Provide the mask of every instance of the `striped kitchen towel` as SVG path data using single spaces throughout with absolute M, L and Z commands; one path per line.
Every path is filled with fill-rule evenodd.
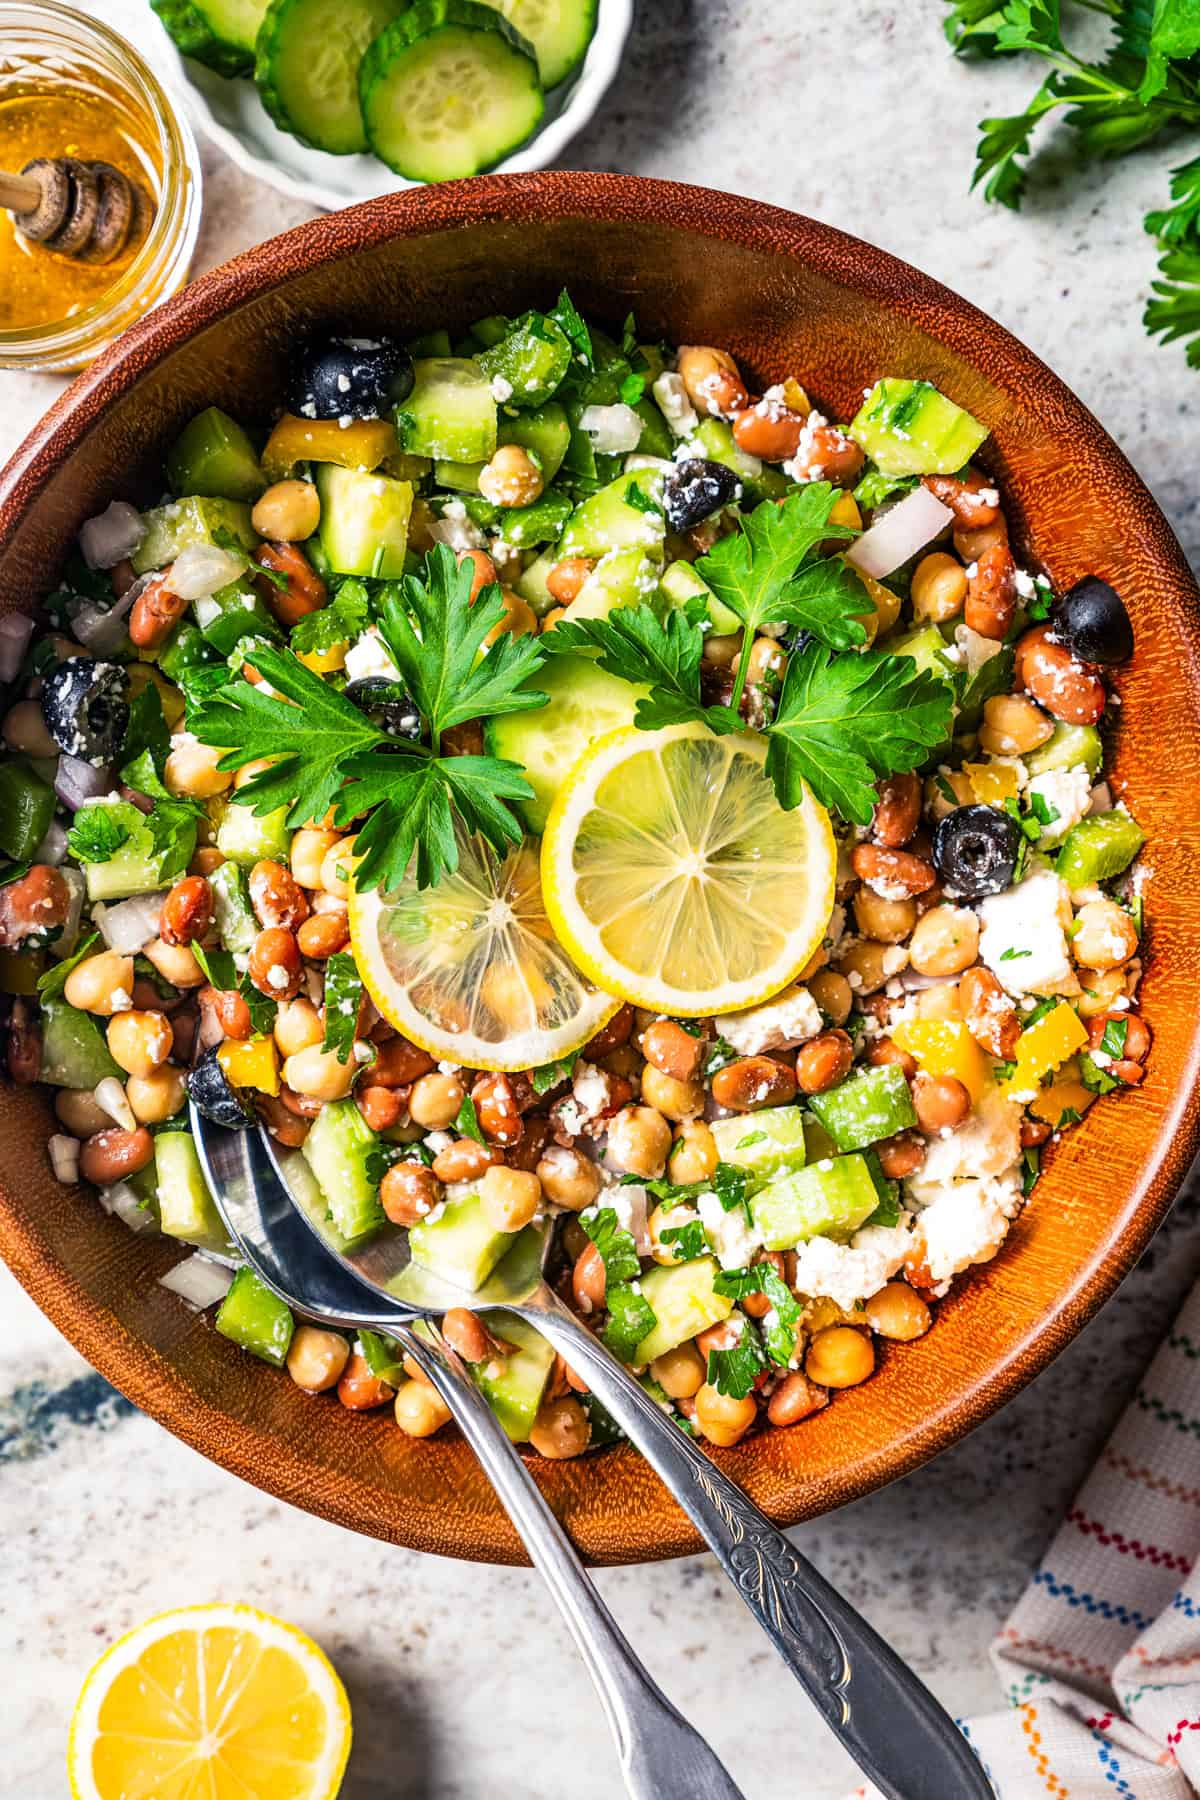
M 1013 1612 L 994 1642 L 991 1655 L 1011 1709 L 962 1722 L 962 1729 L 979 1754 L 1002 1800 L 1187 1800 L 1200 1793 L 1200 1383 L 1200 1287 L 1190 1297 Z M 879 1800 L 875 1787 L 858 1788 L 849 1800 Z

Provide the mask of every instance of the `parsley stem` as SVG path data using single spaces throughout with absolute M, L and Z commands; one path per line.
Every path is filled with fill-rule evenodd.
M 743 634 L 743 642 L 739 657 L 734 685 L 728 705 L 729 709 L 737 716 L 747 677 L 749 659 L 753 647 L 754 635 L 750 627 L 745 627 Z

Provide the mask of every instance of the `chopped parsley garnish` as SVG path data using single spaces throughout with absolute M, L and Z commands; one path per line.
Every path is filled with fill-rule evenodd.
M 695 1219 L 678 1226 L 667 1227 L 658 1232 L 659 1241 L 673 1249 L 676 1261 L 682 1262 L 694 1260 L 707 1252 L 709 1246 L 702 1221 Z
M 720 1161 L 713 1175 L 705 1180 L 688 1184 L 673 1183 L 665 1177 L 649 1178 L 634 1174 L 622 1176 L 621 1185 L 639 1185 L 661 1202 L 672 1205 L 694 1202 L 701 1194 L 712 1193 L 716 1195 L 723 1209 L 728 1212 L 744 1206 L 749 1213 L 747 1190 L 749 1173 L 746 1169 Z
M 1003 811 L 1017 823 L 1025 839 L 1030 842 L 1035 842 L 1041 835 L 1041 827 L 1037 819 L 1029 814 L 1023 812 L 1017 799 L 1011 795 L 1004 799 Z
M 605 1346 L 624 1363 L 632 1361 L 638 1346 L 657 1325 L 657 1317 L 650 1305 L 635 1287 L 627 1283 L 620 1283 L 609 1288 L 606 1297 L 608 1316 L 602 1335 Z
M 114 815 L 114 809 L 105 804 L 93 802 L 80 807 L 76 813 L 73 826 L 67 837 L 67 849 L 78 862 L 88 864 L 102 864 L 108 862 L 129 842 L 131 835 L 129 828 Z
M 709 1077 L 738 1059 L 740 1054 L 725 1040 L 718 1036 L 710 1045 L 703 1069 L 704 1077 Z
M 1022 1155 L 1022 1190 L 1025 1197 L 1030 1194 L 1038 1181 L 1040 1173 L 1040 1150 L 1034 1146 L 1023 1150 Z
M 1013 961 L 1033 955 L 1030 949 L 1019 949 L 1010 947 L 1001 952 L 998 961 Z
M 455 1128 L 461 1136 L 470 1138 L 480 1145 L 486 1146 L 486 1140 L 479 1123 L 475 1104 L 468 1094 L 463 1100 L 455 1121 Z
M 644 375 L 634 372 L 626 376 L 621 380 L 618 391 L 621 402 L 632 407 L 637 405 L 644 395 L 646 383 Z
M 1098 1095 L 1108 1094 L 1121 1085 L 1118 1079 L 1099 1066 L 1086 1051 L 1079 1058 L 1080 1077 L 1085 1087 Z
M 733 1271 L 722 1271 L 714 1277 L 714 1291 L 740 1302 L 749 1294 L 763 1293 L 772 1308 L 762 1322 L 763 1339 L 770 1360 L 785 1367 L 795 1354 L 799 1321 L 804 1310 L 769 1260 L 750 1267 Z
M 738 1140 L 734 1147 L 738 1150 L 746 1149 L 767 1140 L 767 1134 L 762 1131 L 755 1131 Z
M 582 1051 L 574 1051 L 559 1060 L 542 1065 L 530 1071 L 531 1084 L 536 1094 L 543 1095 L 571 1076 Z
M 1057 808 L 1040 793 L 1032 792 L 1030 796 L 1030 811 L 1041 827 L 1045 828 L 1059 820 L 1061 816 Z
M 1124 1057 L 1128 1030 L 1128 1018 L 1111 1018 L 1106 1022 L 1099 1048 L 1106 1055 L 1118 1061 Z
M 858 505 L 866 511 L 873 511 L 889 499 L 896 498 L 915 489 L 920 478 L 914 476 L 888 476 L 875 467 L 869 467 L 853 490 L 853 496 Z
M 752 1321 L 744 1314 L 739 1314 L 742 1335 L 731 1348 L 709 1351 L 706 1380 L 721 1393 L 737 1399 L 745 1398 L 755 1386 L 761 1371 L 769 1365 L 761 1335 Z
M 325 966 L 323 1049 L 335 1051 L 339 1063 L 347 1064 L 352 1056 L 363 995 L 363 986 L 353 954 L 347 950 L 330 955 Z M 472 1104 L 469 1099 L 464 1099 L 463 1105 Z
M 663 510 L 661 504 L 651 498 L 635 480 L 630 480 L 625 488 L 624 495 L 625 503 L 635 510 L 652 515 L 661 515 Z M 640 382 L 641 377 L 633 377 L 632 379 Z
M 328 605 L 301 618 L 292 629 L 290 639 L 291 648 L 298 653 L 325 652 L 342 643 L 353 643 L 366 631 L 371 619 L 368 590 L 361 580 L 350 578 L 342 582 Z
M 589 370 L 594 367 L 594 354 L 590 330 L 564 288 L 556 303 L 547 316 L 558 325 L 569 340 L 576 358 Z
M 640 1261 L 632 1234 L 621 1225 L 615 1209 L 611 1207 L 588 1208 L 578 1215 L 582 1227 L 595 1246 L 605 1264 L 606 1278 L 610 1284 L 619 1284 L 635 1280 L 640 1272 Z
M 196 960 L 205 975 L 210 986 L 219 991 L 238 991 L 238 976 L 232 953 L 224 948 L 207 949 L 197 941 L 191 947 Z
M 206 949 L 198 942 L 190 946 L 210 985 L 220 991 L 237 992 L 246 1003 L 250 1016 L 252 1031 L 255 1036 L 266 1036 L 272 1034 L 278 1015 L 278 1002 L 260 992 L 246 974 L 239 975 L 232 954 L 224 948 Z

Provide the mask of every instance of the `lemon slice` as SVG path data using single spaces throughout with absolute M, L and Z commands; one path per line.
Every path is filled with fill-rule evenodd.
M 341 1680 L 317 1645 L 295 1628 L 250 1606 L 214 1604 L 169 1611 L 147 1620 L 110 1647 L 91 1668 L 79 1696 L 70 1727 L 68 1763 L 73 1800 L 249 1800 L 335 1800 L 352 1741 L 349 1705 Z
M 780 806 L 764 769 L 766 741 L 750 734 L 716 737 L 698 723 L 649 732 L 627 727 L 598 740 L 574 767 L 553 803 L 540 859 L 546 907 L 557 937 L 592 981 L 638 1006 L 680 1016 L 718 1015 L 759 1003 L 793 981 L 823 940 L 834 902 L 836 850 L 828 814 L 806 789 L 801 805 L 789 812 Z
M 500 860 L 481 837 L 458 834 L 459 868 L 433 888 L 419 889 L 413 879 L 387 895 L 375 889 L 352 893 L 350 905 L 352 947 L 361 976 L 379 1012 L 406 1037 L 436 1057 L 474 1068 L 521 1071 L 558 1060 L 586 1043 L 617 1010 L 620 1002 L 591 985 L 556 942 L 543 905 L 536 840 L 526 839 Z

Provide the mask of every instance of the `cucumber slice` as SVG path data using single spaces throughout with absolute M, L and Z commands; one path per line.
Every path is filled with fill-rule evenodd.
M 748 1191 L 753 1195 L 767 1185 L 780 1173 L 793 1172 L 804 1167 L 807 1160 L 804 1111 L 796 1106 L 765 1108 L 761 1114 L 714 1120 L 711 1127 L 721 1161 L 748 1170 Z
M 443 328 L 437 328 L 410 340 L 404 345 L 412 359 L 449 358 L 452 354 L 452 345 L 448 331 Z M 502 321 L 506 329 L 508 321 Z
M 177 494 L 224 498 L 235 501 L 255 501 L 267 485 L 252 443 L 242 426 L 215 405 L 204 410 L 189 422 L 166 456 L 166 472 L 171 489 Z
M 618 607 L 652 602 L 658 590 L 658 566 L 636 548 L 614 550 L 603 556 L 564 613 L 566 619 L 605 617 Z M 555 561 L 566 554 L 560 546 L 555 553 Z
M 394 416 L 401 448 L 408 453 L 461 464 L 488 462 L 497 447 L 496 404 L 489 381 L 477 363 L 471 358 L 433 357 L 414 361 L 414 386 Z
M 277 640 L 280 636 L 279 628 L 257 592 L 248 582 L 239 581 L 193 603 L 196 621 L 206 642 L 221 657 L 228 657 L 244 637 L 254 636 Z
M 566 496 L 558 492 L 548 492 L 526 507 L 506 509 L 502 510 L 496 522 L 497 531 L 504 542 L 519 548 L 527 548 L 556 542 L 572 511 L 571 503 Z
M 546 578 L 559 559 L 555 548 L 542 552 L 514 582 L 516 592 L 529 602 L 537 616 L 541 618 L 560 603 L 549 591 L 546 585 Z
M 219 1333 L 278 1369 L 283 1367 L 294 1329 L 294 1318 L 289 1308 L 248 1268 L 244 1267 L 238 1270 L 216 1316 L 215 1325 Z
M 230 1254 L 233 1248 L 205 1181 L 191 1133 L 183 1129 L 164 1129 L 155 1138 L 155 1167 L 160 1225 L 165 1234 L 218 1254 Z
M 689 441 L 693 454 L 724 465 L 733 470 L 741 480 L 745 497 L 752 503 L 781 498 L 796 486 L 776 467 L 769 465 L 741 450 L 734 440 L 731 427 L 726 421 L 715 418 L 705 418 L 700 422 Z
M 229 534 L 248 552 L 256 548 L 260 540 L 251 523 L 249 504 L 210 496 L 187 496 L 150 510 L 141 516 L 147 532 L 130 559 L 135 573 L 140 574 L 161 568 L 172 561 L 186 546 L 203 543 L 215 544 L 222 535 Z
M 742 629 L 742 623 L 738 616 L 718 599 L 689 563 L 679 560 L 670 564 L 660 579 L 660 586 L 672 606 L 688 612 L 689 617 L 698 615 L 708 620 L 714 633 L 726 636 Z M 691 603 L 699 603 L 693 612 Z
M 373 472 L 367 473 L 322 463 L 316 467 L 316 484 L 321 503 L 319 539 L 332 571 L 340 574 L 388 578 L 403 575 L 413 494 L 412 484 Z
M 221 943 L 233 953 L 248 954 L 260 929 L 250 900 L 247 876 L 239 862 L 231 858 L 218 866 L 209 877 L 216 923 Z
M 245 72 L 249 74 L 255 48 L 257 35 L 267 8 L 268 0 L 193 0 L 196 9 L 205 20 L 216 38 L 230 48 L 241 51 L 245 59 Z
M 811 1096 L 808 1104 L 812 1112 L 829 1133 L 840 1152 L 855 1151 L 918 1124 L 909 1086 L 903 1071 L 897 1064 L 885 1064 L 859 1072 L 822 1093 Z
M 491 1226 L 483 1212 L 481 1199 L 473 1193 L 446 1203 L 436 1217 L 412 1227 L 409 1238 L 412 1261 L 453 1285 L 473 1292 L 478 1290 L 516 1241 L 512 1233 L 498 1232 Z
M 470 176 L 494 165 L 524 142 L 542 121 L 545 100 L 532 47 L 500 14 L 474 0 L 416 0 L 366 50 L 359 75 L 362 116 L 370 148 L 387 166 L 408 179 L 432 182 Z
M 932 674 L 951 683 L 956 673 L 955 666 L 948 657 L 946 641 L 934 625 L 930 625 L 888 641 L 886 647 L 888 654 L 909 657 L 914 661 L 918 673 Z
M 583 61 L 596 28 L 598 0 L 486 0 L 534 47 L 542 86 L 549 90 L 565 79 Z
M 565 409 L 558 402 L 552 401 L 539 408 L 512 416 L 502 411 L 499 418 L 497 440 L 499 444 L 515 443 L 535 453 L 539 457 L 544 485 L 549 486 L 561 468 L 570 441 L 571 429 Z
M 253 35 L 248 46 L 226 39 L 213 29 L 206 14 L 214 10 L 212 6 L 203 7 L 192 0 L 151 0 L 152 8 L 177 47 L 182 53 L 227 78 L 250 74 L 253 66 Z
M 157 667 L 168 681 L 179 685 L 193 669 L 206 665 L 214 668 L 219 660 L 196 623 L 186 617 L 177 627 L 158 655 Z
M 371 1235 L 386 1221 L 378 1196 L 378 1184 L 371 1173 L 370 1156 L 378 1141 L 351 1098 L 326 1104 L 317 1116 L 302 1147 L 302 1154 L 325 1196 L 332 1222 L 345 1241 L 355 1243 Z
M 635 546 L 648 553 L 659 554 L 666 535 L 666 517 L 657 505 L 664 479 L 660 471 L 641 469 L 622 475 L 582 502 L 576 509 L 562 536 L 558 552 L 561 557 L 596 557 L 605 555 L 610 550 Z
M 434 480 L 438 487 L 447 488 L 457 493 L 479 494 L 479 475 L 486 465 L 481 462 L 466 463 L 457 461 L 439 460 L 434 465 Z
M 500 385 L 500 395 L 509 390 L 502 403 L 536 408 L 549 401 L 569 369 L 573 355 L 571 343 L 559 325 L 544 315 L 531 310 L 516 321 L 506 336 L 492 347 L 481 352 L 476 360 L 492 382 Z
M 825 1159 L 776 1178 L 751 1201 L 754 1220 L 767 1250 L 785 1250 L 819 1236 L 847 1237 L 860 1228 L 877 1208 L 881 1199 L 865 1155 L 855 1154 Z
M 45 1000 L 41 1008 L 42 1051 L 39 1078 L 42 1082 L 60 1087 L 92 1089 L 102 1080 L 112 1076 L 124 1081 L 124 1073 L 109 1053 L 105 1037 L 95 1017 L 76 1009 L 63 1000 Z
M 140 810 L 128 802 L 100 799 L 86 802 L 87 806 L 105 806 L 114 822 L 128 833 L 126 840 L 106 862 L 86 864 L 84 872 L 88 898 L 91 902 L 114 900 L 155 891 L 163 886 L 190 861 L 195 845 L 195 824 L 189 828 L 181 822 L 179 842 L 174 846 L 159 850 Z
M 729 1316 L 733 1302 L 713 1289 L 718 1264 L 710 1257 L 701 1257 L 683 1264 L 656 1266 L 640 1278 L 641 1293 L 656 1315 L 656 1325 L 637 1347 L 633 1359 L 636 1365 L 645 1365 L 691 1339 L 699 1332 Z
M 987 428 L 925 381 L 885 377 L 872 387 L 848 432 L 885 475 L 896 477 L 934 473 L 952 474 L 965 466 L 989 434 Z
M 565 656 L 551 658 L 530 684 L 549 696 L 549 704 L 534 711 L 506 714 L 484 721 L 484 739 L 488 754 L 518 762 L 534 791 L 534 799 L 516 803 L 531 833 L 542 834 L 552 803 L 569 771 L 586 748 L 601 735 L 632 724 L 637 700 L 650 690 L 609 675 L 585 657 Z
M 517 1347 L 507 1357 L 472 1366 L 473 1378 L 510 1438 L 516 1442 L 528 1442 L 555 1359 L 554 1349 L 528 1322 L 505 1310 L 484 1314 L 486 1325 L 495 1336 Z
M 1093 778 L 1099 773 L 1103 760 L 1103 748 L 1100 734 L 1094 726 L 1080 726 L 1060 722 L 1056 724 L 1051 739 L 1024 758 L 1030 777 L 1083 765 Z
M 1057 874 L 1074 890 L 1111 879 L 1125 870 L 1135 857 L 1145 841 L 1145 835 L 1135 819 L 1125 812 L 1115 810 L 1105 813 L 1089 815 L 1078 821 L 1067 834 L 1055 865 Z
M 220 812 L 216 833 L 216 846 L 225 857 L 239 864 L 250 865 L 263 859 L 289 862 L 291 833 L 286 823 L 287 807 L 282 807 L 262 815 L 255 814 L 251 806 L 225 802 Z
M 308 145 L 335 154 L 354 154 L 369 149 L 359 97 L 359 68 L 369 44 L 396 18 L 404 0 L 271 0 L 258 32 L 254 76 L 263 105 L 276 124 Z

